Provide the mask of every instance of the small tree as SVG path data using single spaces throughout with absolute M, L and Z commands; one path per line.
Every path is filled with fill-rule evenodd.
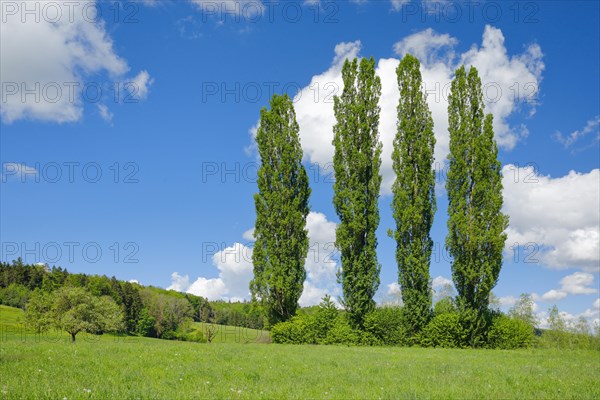
M 588 322 L 585 317 L 581 316 L 580 316 L 577 321 L 572 328 L 574 333 L 577 334 L 581 335 L 590 336 L 591 334 L 590 326 L 589 326 Z
M 96 334 L 101 333 L 121 330 L 123 323 L 123 318 L 121 310 L 117 304 L 110 298 L 106 296 L 98 298 L 93 296 L 86 290 L 82 288 L 63 287 L 55 293 L 51 311 L 51 317 L 54 325 L 58 328 L 65 331 L 71 335 L 71 341 L 75 342 L 76 335 L 80 332 L 84 332 Z
M 210 344 L 216 336 L 218 330 L 217 325 L 208 323 L 205 323 L 205 336 L 208 343 Z
M 508 313 L 510 317 L 521 320 L 527 323 L 532 326 L 536 326 L 538 323 L 534 313 L 534 303 L 532 297 L 528 293 L 523 293 L 512 308 L 510 309 Z
M 564 319 L 560 313 L 556 305 L 553 305 L 548 312 L 548 317 L 547 321 L 549 330 L 543 334 L 548 340 L 552 345 L 556 345 L 557 349 L 563 347 L 567 344 L 567 327 L 566 323 Z
M 47 293 L 40 290 L 36 289 L 32 294 L 26 306 L 25 319 L 26 325 L 31 328 L 37 333 L 40 334 L 48 330 L 52 325 L 51 311 L 52 305 L 52 296 Z
M 321 339 L 325 338 L 328 332 L 333 326 L 337 318 L 339 313 L 335 304 L 329 295 L 326 295 L 322 300 L 318 306 L 318 310 L 315 316 L 315 322 L 314 327 L 317 338 Z

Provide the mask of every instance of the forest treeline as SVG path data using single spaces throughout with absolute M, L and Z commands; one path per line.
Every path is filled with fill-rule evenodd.
M 183 293 L 121 280 L 111 277 L 78 273 L 71 273 L 61 267 L 25 264 L 19 259 L 11 262 L 0 262 L 0 304 L 16 307 L 27 310 L 29 305 L 37 305 L 40 309 L 40 314 L 31 316 L 38 320 L 38 327 L 42 327 L 52 308 L 51 303 L 44 309 L 44 302 L 59 301 L 56 297 L 59 292 L 65 301 L 89 304 L 91 309 L 99 307 L 97 299 L 106 299 L 100 311 L 107 312 L 113 302 L 120 314 L 116 324 L 111 324 L 111 330 L 126 334 L 169 339 L 187 339 L 189 321 L 213 323 L 259 329 L 263 328 L 264 320 L 262 313 L 256 306 L 249 303 L 210 302 L 205 298 L 187 293 Z M 95 330 L 103 331 L 100 324 Z M 72 292 L 76 288 L 84 291 Z M 36 321 L 31 321 L 31 325 L 35 325 Z M 49 327 L 52 321 L 46 321 Z M 71 304 L 70 309 L 76 308 Z

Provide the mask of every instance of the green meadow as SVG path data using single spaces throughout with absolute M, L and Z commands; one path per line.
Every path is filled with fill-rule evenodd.
M 24 331 L 20 323 L 22 310 L 0 305 L 0 320 L 2 327 L 0 358 L 0 394 L 2 398 L 100 399 L 111 398 L 129 399 L 248 398 L 390 399 L 395 398 L 568 398 L 585 399 L 600 398 L 600 355 L 597 351 L 521 350 L 474 350 L 415 348 L 277 345 L 255 338 L 263 334 L 257 331 L 236 334 L 232 327 L 224 327 L 211 344 L 183 342 L 137 337 L 130 337 L 81 335 L 75 344 L 71 344 L 67 334 L 48 334 L 43 337 Z

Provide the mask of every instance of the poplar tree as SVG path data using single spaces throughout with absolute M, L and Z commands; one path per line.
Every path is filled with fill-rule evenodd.
M 408 53 L 401 61 L 396 71 L 400 95 L 400 101 L 397 109 L 398 121 L 392 156 L 396 179 L 392 187 L 393 196 L 392 209 L 396 225 L 394 236 L 397 245 L 396 256 L 404 310 L 409 334 L 413 335 L 419 332 L 428 322 L 431 316 L 430 261 L 433 244 L 430 233 L 436 208 L 435 189 L 435 173 L 432 168 L 433 163 L 435 140 L 433 129 L 433 120 L 426 101 L 426 96 L 422 90 L 422 80 L 419 60 Z
M 470 345 L 475 346 L 480 341 L 487 324 L 486 320 L 490 291 L 496 285 L 502 264 L 502 253 L 506 237 L 504 231 L 508 224 L 508 217 L 501 212 L 503 201 L 502 195 L 501 166 L 497 158 L 497 149 L 492 126 L 493 118 L 491 114 L 484 116 L 484 106 L 480 79 L 476 69 L 472 66 L 467 75 L 464 66 L 457 70 L 451 85 L 448 110 L 450 142 L 449 169 L 446 185 L 449 202 L 448 235 L 446 239 L 446 246 L 452 258 L 452 274 L 454 283 L 458 293 L 458 303 L 462 310 L 469 334 Z
M 376 230 L 379 224 L 378 199 L 382 178 L 380 174 L 381 156 L 381 144 L 378 133 L 379 115 L 380 110 L 378 103 L 381 92 L 381 83 L 375 72 L 375 59 L 361 59 L 360 66 L 357 59 L 344 61 L 342 72 L 344 87 L 342 94 L 334 97 L 334 111 L 337 122 L 334 127 L 334 168 L 335 178 L 333 203 L 340 222 L 336 230 L 336 247 L 340 251 L 342 267 L 337 278 L 343 286 L 343 303 L 350 316 L 351 323 L 356 327 L 362 327 L 365 315 L 374 309 L 375 305 L 373 298 L 379 286 L 380 265 L 377 260 L 376 249 L 377 245 Z
M 302 151 L 299 135 L 299 130 L 292 101 L 287 95 L 274 95 L 270 102 L 271 109 L 262 108 L 259 126 L 256 137 L 261 163 L 258 173 L 258 192 L 255 196 L 256 221 L 254 234 L 255 242 L 253 253 L 254 278 L 249 285 L 254 300 L 258 300 L 263 304 L 271 324 L 287 320 L 295 314 L 306 276 L 304 265 L 309 245 L 308 233 L 306 229 L 306 221 L 309 210 L 309 197 L 311 192 L 306 171 L 302 163 Z

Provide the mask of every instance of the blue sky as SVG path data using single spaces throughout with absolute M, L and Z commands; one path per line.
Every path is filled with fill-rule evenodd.
M 2 1 L 1 68 L 2 88 L 0 154 L 2 165 L 0 225 L 3 261 L 21 257 L 28 261 L 60 265 L 74 272 L 97 273 L 222 299 L 247 298 L 247 284 L 251 274 L 251 247 L 257 158 L 252 136 L 262 107 L 267 106 L 271 91 L 293 95 L 313 192 L 308 226 L 312 244 L 307 263 L 308 277 L 301 304 L 315 304 L 324 293 L 340 294 L 334 275 L 338 265 L 332 246 L 337 218 L 332 206 L 331 157 L 332 95 L 341 92 L 340 68 L 345 57 L 375 57 L 383 86 L 380 134 L 384 145 L 378 257 L 382 267 L 379 301 L 389 301 L 397 293 L 394 242 L 384 234 L 392 226 L 389 187 L 393 179 L 390 156 L 398 94 L 393 70 L 406 51 L 419 56 L 436 128 L 436 162 L 439 170 L 438 207 L 432 235 L 438 250 L 432 261 L 431 272 L 435 289 L 451 278 L 449 262 L 443 251 L 447 200 L 443 186 L 447 139 L 444 88 L 459 64 L 476 65 L 486 89 L 487 111 L 494 114 L 501 161 L 504 165 L 505 209 L 511 219 L 503 270 L 495 293 L 506 310 L 521 292 L 533 293 L 541 316 L 555 302 L 568 318 L 598 319 L 600 191 L 599 174 L 599 4 L 595 2 L 482 2 L 478 4 L 444 1 L 289 2 L 280 4 L 252 1 L 207 1 L 77 2 L 70 11 L 61 1 L 57 10 L 42 2 L 25 11 L 20 2 Z

